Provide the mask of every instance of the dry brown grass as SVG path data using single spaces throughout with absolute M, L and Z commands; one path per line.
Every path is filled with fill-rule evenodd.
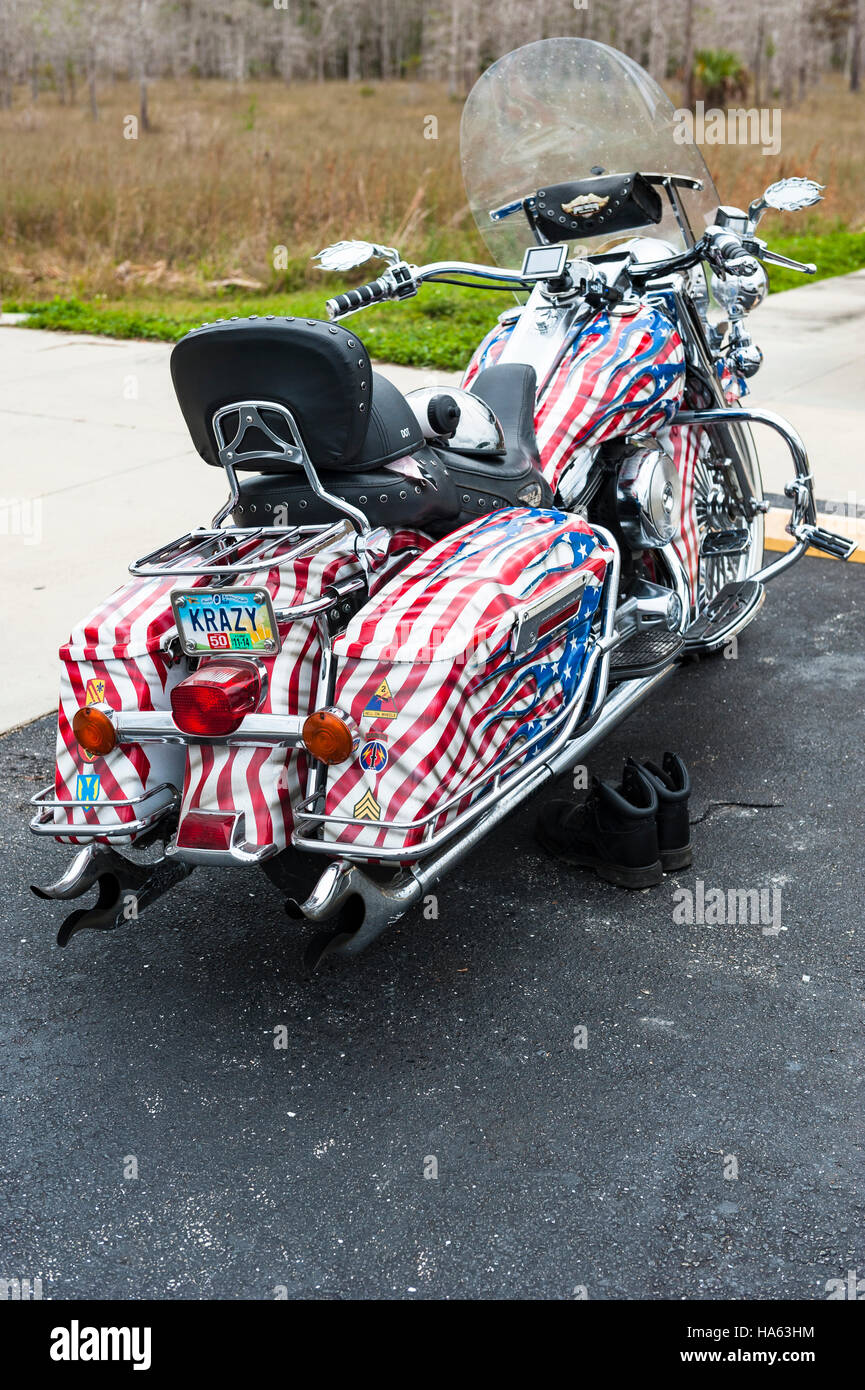
M 459 106 L 435 85 L 392 83 L 365 89 L 342 84 L 284 86 L 277 83 L 201 83 L 155 83 L 150 97 L 154 131 L 135 140 L 123 139 L 123 117 L 137 110 L 135 88 L 120 83 L 101 94 L 101 120 L 93 123 L 85 107 L 63 108 L 49 95 L 33 107 L 22 90 L 11 111 L 0 111 L 0 290 L 23 298 L 62 294 L 123 296 L 149 286 L 161 293 L 193 293 L 216 281 L 236 278 L 274 288 L 298 287 L 309 277 L 308 258 L 318 247 L 342 235 L 371 236 L 400 245 L 414 257 L 475 254 L 480 247 L 464 202 L 458 159 Z M 819 219 L 865 228 L 865 97 L 853 97 L 829 79 L 799 108 L 784 113 L 782 154 L 767 159 L 754 147 L 709 147 L 705 151 L 725 201 L 744 203 L 774 177 L 805 172 L 830 185 Z M 273 249 L 288 247 L 289 272 L 274 272 Z M 438 117 L 438 140 L 424 139 L 424 116 Z

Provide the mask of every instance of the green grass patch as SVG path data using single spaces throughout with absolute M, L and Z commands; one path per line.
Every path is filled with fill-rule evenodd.
M 326 299 L 347 286 L 328 276 L 318 289 L 293 290 L 284 294 L 234 295 L 229 293 L 201 298 L 130 296 L 116 300 L 60 298 L 40 302 L 4 303 L 4 310 L 29 312 L 26 326 L 123 338 L 174 341 L 203 322 L 234 316 L 277 314 L 324 318 Z M 373 358 L 400 364 L 456 370 L 465 366 L 473 350 L 501 311 L 515 303 L 511 293 L 428 285 L 410 300 L 377 306 L 352 319 Z M 836 229 L 793 236 L 768 238 L 771 248 L 798 260 L 817 262 L 817 279 L 844 274 L 865 267 L 865 233 Z M 810 277 L 769 265 L 772 293 L 812 282 Z
M 57 298 L 44 302 L 3 303 L 4 311 L 30 313 L 25 326 L 122 338 L 175 341 L 192 328 L 224 317 L 273 314 L 325 318 L 325 300 L 345 287 L 329 281 L 320 291 L 293 292 L 288 294 L 202 299 L 133 299 L 84 301 L 72 298 Z M 495 321 L 499 312 L 515 303 L 512 293 L 465 290 L 447 286 L 426 286 L 412 300 L 377 306 L 364 312 L 362 317 L 345 321 L 356 326 L 370 354 L 381 361 L 456 370 L 465 366 L 475 346 Z
M 816 263 L 817 270 L 816 276 L 806 276 L 801 273 L 768 264 L 766 268 L 770 279 L 770 292 L 777 292 L 801 286 L 820 279 L 847 274 L 865 267 L 865 231 L 853 232 L 843 228 L 835 228 L 821 233 L 807 233 L 782 237 L 775 236 L 769 231 L 762 233 L 770 249 L 796 260 Z

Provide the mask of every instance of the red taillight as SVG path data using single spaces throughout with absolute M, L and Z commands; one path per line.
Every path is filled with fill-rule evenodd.
M 199 810 L 191 810 L 183 818 L 178 829 L 176 842 L 178 848 L 186 848 L 208 850 L 229 850 L 237 817 L 235 813 L 207 812 Z
M 261 680 L 257 668 L 249 662 L 212 660 L 205 662 L 193 673 L 173 688 L 171 695 L 172 712 L 175 724 L 182 732 L 203 737 L 227 735 L 237 730 L 245 715 L 257 709 L 261 693 Z

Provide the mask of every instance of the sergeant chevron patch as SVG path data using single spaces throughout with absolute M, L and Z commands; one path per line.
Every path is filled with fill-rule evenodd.
M 381 807 L 372 792 L 368 790 L 365 794 L 354 806 L 353 815 L 355 819 L 377 821 L 381 820 Z

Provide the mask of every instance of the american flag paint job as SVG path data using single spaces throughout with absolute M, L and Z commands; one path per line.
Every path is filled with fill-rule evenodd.
M 370 826 L 335 828 L 325 834 L 368 846 L 373 859 L 375 848 L 410 848 L 419 842 L 419 830 L 376 831 L 375 819 L 411 822 L 429 813 L 477 775 L 490 770 L 512 749 L 544 728 L 575 688 L 583 669 L 589 631 L 611 555 L 584 521 L 560 511 L 506 509 L 460 529 L 411 562 L 352 622 L 335 647 L 340 658 L 336 700 L 360 726 L 362 740 L 381 740 L 389 750 L 385 766 L 377 771 L 364 769 L 359 758 L 330 774 L 326 814 L 353 817 L 357 806 L 364 805 Z M 559 592 L 578 568 L 588 574 L 588 584 L 575 598 L 575 609 L 564 632 L 541 638 L 535 649 L 516 661 L 508 644 L 517 609 L 529 599 Z M 397 718 L 385 720 L 370 709 L 370 699 L 386 683 Z
M 170 590 L 189 583 L 171 577 L 157 580 L 137 580 L 117 590 L 77 627 L 60 652 L 62 667 L 54 793 L 61 801 L 75 800 L 78 774 L 97 774 L 101 782 L 100 798 L 91 806 L 54 811 L 59 838 L 75 841 L 60 831 L 76 824 L 114 825 L 135 819 L 134 810 L 100 805 L 100 801 L 131 799 L 166 781 L 183 790 L 181 815 L 191 809 L 238 810 L 246 812 L 246 835 L 251 844 L 284 846 L 291 829 L 290 803 L 305 790 L 305 759 L 300 755 L 255 748 L 147 744 L 115 748 L 107 757 L 86 761 L 72 733 L 72 718 L 84 701 L 89 680 L 105 681 L 104 702 L 116 709 L 148 711 L 169 709 L 171 688 L 189 672 L 185 660 L 171 667 L 159 645 L 175 625 L 170 605 Z M 282 649 L 269 662 L 269 689 L 262 712 L 309 713 L 317 690 L 320 650 L 314 623 L 309 620 L 281 627 Z M 287 607 L 318 596 L 326 586 L 359 570 L 350 536 L 312 554 L 238 579 L 237 587 L 267 588 L 277 608 Z M 430 545 L 428 537 L 402 530 L 391 537 L 390 554 Z M 206 576 L 193 582 L 205 586 Z
M 685 568 L 690 582 L 692 595 L 696 598 L 699 567 L 699 541 L 694 493 L 696 461 L 708 447 L 708 437 L 706 431 L 694 426 L 674 426 L 657 434 L 659 442 L 673 458 L 682 483 L 681 527 L 679 536 L 672 542 L 672 547 Z
M 535 421 L 542 472 L 555 493 L 576 453 L 615 437 L 658 429 L 671 422 L 681 402 L 685 380 L 684 345 L 672 321 L 658 309 L 643 304 L 632 314 L 600 312 L 591 320 L 577 326 L 545 382 L 540 382 Z M 462 385 L 468 389 L 480 371 L 500 361 L 514 323 L 497 324 L 480 344 L 468 366 Z
M 706 434 L 694 428 L 668 427 L 682 400 L 685 376 L 683 343 L 673 324 L 659 309 L 643 305 L 633 316 L 601 314 L 578 328 L 540 393 L 535 418 L 542 471 L 555 492 L 560 487 L 567 505 L 580 493 L 596 449 L 605 440 L 636 432 L 654 431 L 675 462 L 682 481 L 682 528 L 673 547 L 684 564 L 695 592 L 699 565 L 699 548 L 694 501 L 694 468 L 701 449 L 706 447 Z M 468 388 L 480 372 L 499 360 L 513 329 L 513 323 L 495 325 L 474 353 L 462 383 Z M 729 372 L 722 379 L 729 400 L 735 399 L 736 381 Z
M 72 732 L 72 719 L 85 701 L 90 680 L 105 682 L 103 701 L 112 708 L 142 711 L 167 709 L 171 689 L 184 672 L 178 667 L 170 667 L 159 644 L 174 624 L 169 599 L 172 580 L 139 579 L 125 585 L 114 592 L 74 629 L 67 643 L 60 649 L 61 669 L 55 775 L 55 796 L 63 802 L 76 799 L 78 775 L 96 775 L 100 778 L 100 796 L 91 806 L 54 810 L 54 822 L 58 829 L 78 825 L 114 825 L 135 820 L 133 808 L 112 808 L 100 802 L 132 799 L 165 781 L 180 786 L 184 764 L 183 748 L 165 745 L 118 746 L 108 755 L 89 762 L 83 755 Z M 76 843 L 75 837 L 61 836 L 69 842 Z

